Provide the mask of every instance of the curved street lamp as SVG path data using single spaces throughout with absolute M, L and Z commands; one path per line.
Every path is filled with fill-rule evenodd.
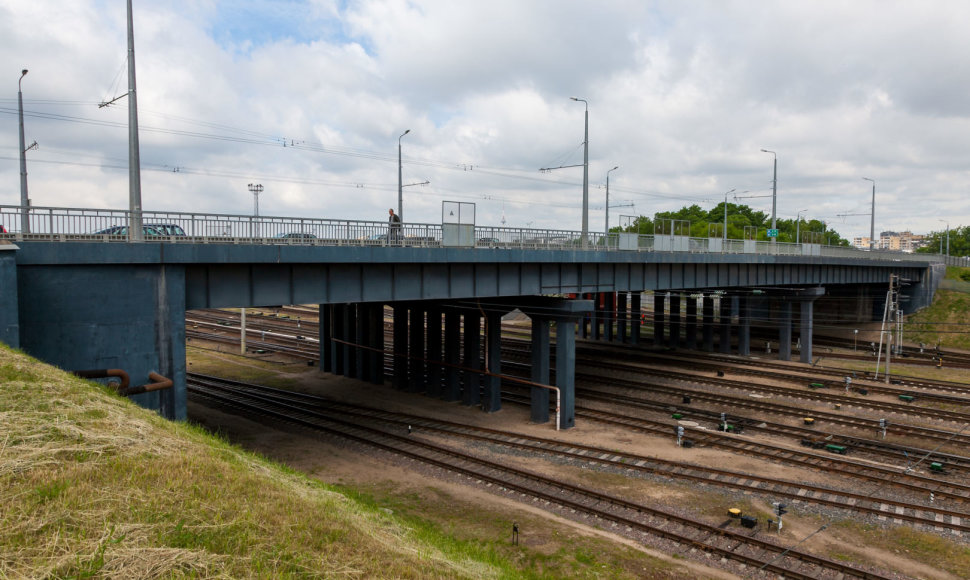
M 800 228 L 801 214 L 808 211 L 808 209 L 804 209 L 797 212 L 796 223 L 796 237 L 795 242 L 796 244 L 800 243 Z
M 776 221 L 776 204 L 777 182 L 777 156 L 776 152 L 762 148 L 761 152 L 771 153 L 774 158 L 773 180 L 772 201 L 772 215 L 771 230 L 777 230 Z M 776 242 L 776 237 L 772 237 L 772 242 Z
M 873 250 L 875 248 L 874 227 L 875 203 L 875 184 L 874 180 L 866 177 L 862 177 L 862 179 L 872 182 L 872 197 L 871 218 L 870 241 L 870 250 Z
M 605 217 L 605 234 L 608 238 L 609 230 L 609 183 L 610 173 L 618 168 L 620 166 L 616 166 L 611 169 L 607 171 L 606 178 L 606 194 Z
M 403 194 L 402 171 L 401 141 L 402 138 L 410 132 L 410 128 L 399 136 L 399 154 L 398 191 L 398 218 L 403 221 Z
M 20 158 L 20 177 L 21 199 L 21 229 L 22 233 L 30 233 L 28 210 L 29 201 L 28 196 L 26 161 L 26 150 L 24 128 L 23 110 L 21 82 L 24 77 L 28 72 L 28 69 L 22 69 L 22 73 L 18 81 L 19 132 Z
M 584 155 L 583 198 L 582 223 L 582 242 L 584 246 L 587 244 L 588 232 L 588 138 L 588 102 L 584 99 L 574 97 L 570 97 L 571 100 L 584 103 L 585 109 L 584 134 Z

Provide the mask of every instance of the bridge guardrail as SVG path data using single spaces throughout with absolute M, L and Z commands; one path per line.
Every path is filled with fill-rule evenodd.
M 141 211 L 145 242 L 187 243 L 270 244 L 318 246 L 374 246 L 441 247 L 442 229 L 440 224 L 403 223 L 399 235 L 389 231 L 387 222 L 272 216 L 256 216 L 183 212 Z M 677 235 L 639 235 L 635 249 L 621 247 L 618 234 L 588 233 L 585 245 L 581 231 L 475 226 L 476 248 L 623 252 L 630 251 L 651 252 L 668 251 L 672 252 L 840 257 L 902 261 L 944 262 L 950 265 L 970 265 L 968 258 L 946 257 L 934 254 L 911 254 L 881 250 L 870 251 L 845 247 L 729 239 L 715 245 L 709 238 L 693 238 Z M 132 242 L 127 234 L 130 212 L 126 210 L 80 208 L 30 207 L 27 213 L 28 232 L 20 231 L 24 210 L 20 206 L 0 205 L 0 223 L 8 233 L 0 233 L 0 239 L 69 242 Z

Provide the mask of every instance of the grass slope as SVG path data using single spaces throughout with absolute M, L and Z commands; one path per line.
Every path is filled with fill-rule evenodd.
M 948 267 L 944 281 L 934 298 L 932 305 L 906 317 L 906 342 L 911 343 L 923 342 L 930 346 L 934 346 L 938 343 L 944 348 L 953 348 L 970 350 L 970 268 Z
M 0 578 L 248 578 L 483 578 L 512 576 L 503 563 L 442 537 L 415 536 L 413 530 L 377 507 L 352 500 L 326 486 L 232 446 L 195 427 L 167 421 L 99 387 L 42 364 L 0 344 Z

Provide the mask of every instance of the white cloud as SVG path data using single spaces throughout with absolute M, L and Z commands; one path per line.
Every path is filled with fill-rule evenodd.
M 964 155 L 970 148 L 969 39 L 961 28 L 970 18 L 970 5 L 956 0 L 925 3 L 866 1 L 720 2 L 459 2 L 435 0 L 180 2 L 134 2 L 145 209 L 248 213 L 253 209 L 247 183 L 262 182 L 261 213 L 382 220 L 397 198 L 397 138 L 403 132 L 404 183 L 432 182 L 404 190 L 407 220 L 438 222 L 442 199 L 477 202 L 479 224 L 497 224 L 504 208 L 510 224 L 579 229 L 582 168 L 539 174 L 539 166 L 582 163 L 583 104 L 569 101 L 571 95 L 589 100 L 591 229 L 601 229 L 605 171 L 620 166 L 611 176 L 611 199 L 636 206 L 610 212 L 651 214 L 692 202 L 714 206 L 730 188 L 760 196 L 770 192 L 772 159 L 761 147 L 778 152 L 778 216 L 792 218 L 799 209 L 834 224 L 845 237 L 868 233 L 869 216 L 838 216 L 870 211 L 870 176 L 877 181 L 876 229 L 926 231 L 970 223 L 965 197 L 970 181 Z M 0 204 L 19 203 L 15 78 L 23 66 L 31 70 L 24 82 L 27 139 L 39 141 L 41 149 L 27 153 L 31 196 L 35 205 L 126 207 L 127 104 L 99 110 L 94 103 L 125 91 L 125 5 L 101 0 L 0 0 L 0 61 L 8 63 L 8 95 L 1 99 Z M 742 200 L 770 212 L 770 198 Z

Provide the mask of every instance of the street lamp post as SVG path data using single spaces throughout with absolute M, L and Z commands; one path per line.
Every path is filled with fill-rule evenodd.
M 872 183 L 872 194 L 871 217 L 870 242 L 870 250 L 875 249 L 874 226 L 875 204 L 875 184 L 874 180 L 869 178 L 864 177 L 861 179 L 869 181 Z
M 588 103 L 585 99 L 581 99 L 576 97 L 570 97 L 571 100 L 584 103 L 585 110 L 584 129 L 584 155 L 583 196 L 582 225 L 582 242 L 584 246 L 587 244 L 588 232 Z
M 726 244 L 727 236 L 727 223 L 728 211 L 727 207 L 728 199 L 728 195 L 736 191 L 736 188 L 729 191 L 725 192 L 724 196 L 724 222 L 722 235 L 723 243 Z
M 945 220 L 937 220 L 946 224 L 946 254 L 945 252 L 946 257 L 949 257 L 949 252 L 950 254 L 949 247 L 949 223 Z M 942 243 L 942 238 L 941 241 Z
M 800 228 L 801 214 L 807 211 L 807 209 L 797 211 L 796 230 L 796 238 L 795 242 L 796 244 L 800 243 Z
M 27 183 L 26 156 L 26 151 L 24 127 L 21 82 L 24 76 L 28 73 L 28 69 L 23 69 L 21 76 L 18 80 L 19 133 L 20 157 L 20 178 L 21 200 L 21 229 L 22 233 L 29 233 L 29 222 L 28 207 L 29 203 Z
M 401 139 L 410 132 L 410 128 L 399 136 L 399 152 L 398 190 L 398 218 L 403 221 L 403 194 L 402 171 Z
M 605 230 L 604 230 L 606 238 L 604 239 L 608 239 L 609 229 L 609 185 L 610 173 L 619 168 L 616 166 L 611 169 L 607 171 L 606 178 L 606 193 L 605 216 Z
M 777 183 L 777 154 L 773 151 L 765 149 L 761 149 L 761 152 L 771 153 L 774 159 L 773 170 L 773 179 L 772 202 L 772 216 L 771 229 L 776 231 L 776 205 Z M 772 237 L 772 242 L 776 242 L 776 237 Z

